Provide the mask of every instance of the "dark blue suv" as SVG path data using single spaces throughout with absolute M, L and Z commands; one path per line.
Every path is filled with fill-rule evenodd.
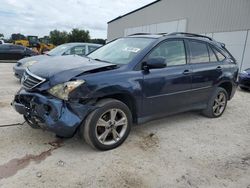
M 23 114 L 28 124 L 33 127 L 46 129 L 54 132 L 60 137 L 72 137 L 77 131 L 92 147 L 102 150 L 112 149 L 122 144 L 129 134 L 132 125 L 141 123 L 168 115 L 191 110 L 201 110 L 205 116 L 215 118 L 221 116 L 226 108 L 227 101 L 231 99 L 236 91 L 238 70 L 235 60 L 225 47 L 225 45 L 205 36 L 187 33 L 173 33 L 168 35 L 160 34 L 155 35 L 145 34 L 139 34 L 117 39 L 98 49 L 86 57 L 72 56 L 56 57 L 45 62 L 35 64 L 27 69 L 22 79 L 22 87 L 16 95 L 12 104 L 18 113 Z

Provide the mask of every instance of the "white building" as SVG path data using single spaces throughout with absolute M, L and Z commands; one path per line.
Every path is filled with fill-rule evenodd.
M 167 33 L 179 31 L 180 32 L 186 32 L 204 34 L 212 37 L 216 40 L 225 43 L 227 48 L 234 56 L 237 60 L 240 68 L 242 70 L 250 67 L 250 0 L 157 0 L 145 6 L 121 16 L 118 17 L 108 22 L 108 41 L 121 37 L 136 33 Z

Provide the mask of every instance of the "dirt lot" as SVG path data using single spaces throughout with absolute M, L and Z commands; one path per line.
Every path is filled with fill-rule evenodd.
M 127 141 L 120 147 L 114 150 L 105 152 L 94 151 L 76 136 L 71 139 L 57 140 L 52 133 L 30 128 L 27 124 L 16 126 L 0 128 L 0 187 L 117 187 L 199 187 L 214 187 L 250 188 L 250 93 L 239 90 L 229 103 L 226 111 L 220 119 L 212 119 L 206 118 L 195 112 L 184 113 L 148 123 L 143 125 L 134 127 Z M 12 71 L 13 64 L 0 64 L 0 125 L 23 122 L 23 118 L 11 108 L 10 103 L 14 94 L 20 86 L 18 82 L 14 77 Z

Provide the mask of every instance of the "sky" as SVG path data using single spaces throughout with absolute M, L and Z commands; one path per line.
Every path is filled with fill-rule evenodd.
M 50 31 L 55 29 L 67 31 L 69 32 L 73 28 L 85 29 L 90 31 L 91 38 L 107 38 L 107 22 L 119 16 L 152 2 L 154 0 L 0 0 L 0 33 L 4 34 L 5 38 L 9 38 L 12 33 L 21 33 L 25 35 L 37 35 L 41 37 L 49 34 Z

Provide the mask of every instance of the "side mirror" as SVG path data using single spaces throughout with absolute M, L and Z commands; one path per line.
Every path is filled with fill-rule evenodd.
M 152 69 L 158 69 L 165 68 L 166 66 L 165 59 L 163 58 L 150 58 L 152 59 L 148 59 L 143 65 L 143 69 L 145 70 Z

